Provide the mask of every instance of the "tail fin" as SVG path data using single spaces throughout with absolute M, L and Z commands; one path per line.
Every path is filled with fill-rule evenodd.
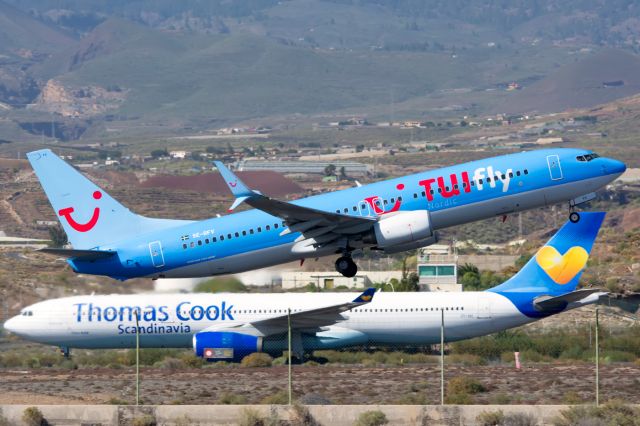
M 132 212 L 114 199 L 110 195 L 57 156 L 50 150 L 46 149 L 28 153 L 27 156 L 43 188 L 71 243 L 75 249 L 92 249 L 140 234 L 188 223 L 187 221 L 178 221 L 146 218 Z
M 579 221 L 575 223 L 568 221 L 563 226 L 529 261 L 516 275 L 502 284 L 489 290 L 500 293 L 515 293 L 542 294 L 552 296 L 561 295 L 575 290 L 597 235 L 605 216 L 605 212 L 581 212 Z

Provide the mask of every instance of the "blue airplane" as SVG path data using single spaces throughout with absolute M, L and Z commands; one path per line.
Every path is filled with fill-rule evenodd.
M 352 258 L 353 251 L 371 249 L 394 253 L 423 247 L 437 242 L 437 230 L 483 219 L 563 202 L 568 202 L 571 222 L 581 220 L 574 206 L 595 198 L 595 192 L 622 174 L 627 168 L 621 161 L 601 157 L 588 150 L 559 148 L 518 153 L 489 158 L 287 202 L 274 199 L 249 188 L 219 161 L 215 164 L 235 198 L 230 211 L 244 202 L 255 209 L 199 221 L 170 220 L 143 217 L 132 212 L 49 150 L 30 151 L 27 156 L 73 247 L 43 249 L 49 253 L 66 257 L 74 272 L 107 276 L 121 280 L 138 277 L 165 278 L 199 277 L 241 272 L 297 260 L 339 254 L 334 267 L 346 277 L 354 277 L 358 269 Z
M 484 335 L 529 323 L 562 312 L 599 301 L 608 294 L 598 289 L 576 289 L 605 216 L 604 212 L 584 212 L 579 222 L 568 221 L 529 261 L 518 273 L 502 284 L 485 291 L 455 293 L 439 292 L 406 293 L 376 292 L 372 287 L 361 293 L 325 293 L 231 294 L 196 293 L 192 294 L 85 295 L 43 301 L 26 307 L 3 325 L 5 329 L 28 340 L 60 347 L 67 356 L 71 348 L 134 348 L 138 334 L 141 347 L 160 347 L 193 348 L 196 355 L 210 361 L 223 360 L 239 361 L 251 352 L 266 352 L 278 357 L 288 346 L 286 335 L 290 320 L 292 336 L 292 351 L 298 359 L 315 350 L 369 345 L 410 346 L 439 343 L 441 322 L 445 323 L 444 341 L 450 342 Z

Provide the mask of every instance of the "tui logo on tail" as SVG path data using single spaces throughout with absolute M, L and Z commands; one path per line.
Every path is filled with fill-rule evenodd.
M 85 232 L 89 231 L 94 228 L 98 221 L 100 213 L 100 207 L 95 207 L 92 215 L 88 222 L 84 223 L 80 223 L 76 222 L 71 215 L 74 211 L 74 207 L 68 207 L 59 210 L 59 215 L 65 218 L 71 227 L 75 230 L 79 232 Z M 102 193 L 98 191 L 93 192 L 93 199 L 98 200 L 102 197 Z
M 547 245 L 541 248 L 536 255 L 536 262 L 554 282 L 561 285 L 569 283 L 585 266 L 589 256 L 586 250 L 579 246 L 573 246 L 567 252 L 562 255 L 552 246 Z

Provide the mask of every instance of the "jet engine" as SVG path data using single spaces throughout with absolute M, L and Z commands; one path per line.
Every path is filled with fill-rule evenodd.
M 237 362 L 247 355 L 256 352 L 261 352 L 263 343 L 261 337 L 236 332 L 224 331 L 204 331 L 193 335 L 193 346 L 196 356 L 202 357 L 208 361 L 216 361 L 220 360 L 233 361 Z
M 373 232 L 365 238 L 365 242 L 376 244 L 377 247 L 388 253 L 394 253 L 426 246 L 437 242 L 437 237 L 431 227 L 430 213 L 426 210 L 418 210 L 414 211 L 398 212 L 382 218 L 374 225 Z

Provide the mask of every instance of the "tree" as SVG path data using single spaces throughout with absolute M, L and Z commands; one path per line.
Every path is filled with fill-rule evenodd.
M 151 151 L 150 155 L 151 153 L 152 158 L 157 159 L 163 157 L 167 157 L 170 155 L 169 154 L 166 148 L 164 149 L 158 149 Z
M 347 180 L 348 178 L 347 173 L 346 175 L 346 170 L 344 166 L 343 165 L 340 169 L 339 176 L 340 180 Z
M 336 167 L 334 164 L 330 164 L 325 167 L 324 172 L 325 176 L 335 176 L 336 172 Z
M 51 247 L 63 247 L 68 243 L 68 239 L 66 234 L 60 225 L 56 225 L 49 228 L 49 234 L 51 242 Z

